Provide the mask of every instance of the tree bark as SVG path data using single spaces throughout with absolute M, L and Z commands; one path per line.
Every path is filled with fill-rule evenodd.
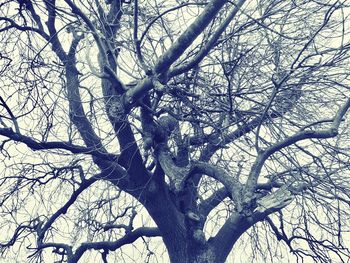
M 216 236 L 208 239 L 206 239 L 202 230 L 203 226 L 202 217 L 200 223 L 182 213 L 174 203 L 171 197 L 168 186 L 161 180 L 157 180 L 156 177 L 148 185 L 147 194 L 144 203 L 144 205 L 155 222 L 160 231 L 163 240 L 168 252 L 171 263 L 195 263 L 224 262 L 235 243 L 244 232 L 252 225 L 244 218 L 240 216 L 232 216 L 228 223 L 226 223 Z

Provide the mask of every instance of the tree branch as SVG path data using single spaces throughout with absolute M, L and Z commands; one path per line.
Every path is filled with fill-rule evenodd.
M 0 21 L 5 21 L 9 23 L 10 25 L 0 29 L 0 33 L 1 32 L 11 29 L 9 28 L 15 28 L 21 31 L 31 31 L 37 33 L 41 36 L 46 40 L 49 41 L 50 39 L 50 37 L 42 30 L 37 28 L 26 26 L 22 26 L 18 24 L 13 20 L 9 18 L 5 17 L 0 17 Z
M 248 230 L 252 226 L 256 223 L 260 221 L 265 219 L 270 214 L 280 210 L 291 202 L 292 200 L 290 192 L 287 189 L 287 187 L 283 187 L 274 193 L 267 197 L 266 197 L 264 201 L 260 200 L 261 202 L 259 207 L 252 215 L 248 216 L 244 215 L 243 213 L 237 212 L 232 213 L 218 232 L 216 236 L 210 239 L 209 241 L 215 249 L 215 253 L 219 256 L 225 258 L 227 257 L 236 241 L 240 238 L 240 236 Z
M 30 137 L 14 132 L 11 128 L 0 128 L 0 135 L 5 136 L 12 140 L 17 142 L 21 142 L 25 144 L 34 151 L 39 150 L 62 149 L 69 151 L 75 154 L 86 154 L 94 156 L 103 159 L 112 161 L 116 161 L 119 157 L 119 155 L 101 152 L 94 147 L 85 147 L 71 144 L 70 142 L 64 142 L 60 141 L 52 142 L 39 142 L 35 140 Z
M 87 147 L 94 147 L 103 152 L 107 152 L 103 146 L 100 138 L 98 137 L 89 121 L 86 116 L 82 103 L 79 89 L 80 83 L 78 75 L 78 71 L 76 67 L 76 64 L 75 51 L 71 52 L 67 60 L 65 67 L 67 94 L 69 105 L 69 116 L 71 120 L 74 124 L 79 132 Z
M 49 242 L 51 243 L 44 243 L 39 246 L 38 247 L 39 250 L 47 248 L 51 248 L 52 247 L 58 249 L 62 249 L 66 252 L 67 256 L 68 259 L 73 257 L 72 247 L 66 244 L 62 243 L 55 243 Z
M 79 188 L 75 191 L 73 193 L 68 201 L 50 217 L 48 221 L 44 224 L 42 228 L 38 229 L 38 241 L 39 247 L 41 246 L 46 232 L 52 225 L 57 218 L 63 214 L 65 214 L 70 206 L 74 203 L 80 194 L 86 189 L 99 179 L 100 176 L 94 176 L 87 180 L 83 181 Z
M 214 248 L 213 250 L 217 258 L 226 258 L 232 249 L 232 248 L 235 243 L 245 231 L 246 231 L 252 226 L 252 222 L 250 222 L 240 214 L 234 211 L 229 217 L 221 228 L 215 236 L 209 239 L 209 244 Z
M 130 89 L 125 93 L 124 98 L 124 103 L 127 110 L 131 109 L 132 105 L 148 91 L 154 87 L 153 82 L 156 81 L 159 76 L 167 72 L 170 67 L 184 52 L 192 43 L 205 29 L 224 5 L 225 5 L 227 1 L 219 0 L 214 0 L 208 4 L 204 10 L 196 19 L 180 36 L 170 48 L 160 57 L 155 66 L 153 70 L 155 77 L 147 77 L 138 83 L 134 88 Z M 164 80 L 160 81 L 164 83 Z
M 224 186 L 216 191 L 210 196 L 206 199 L 202 201 L 199 205 L 199 210 L 201 215 L 205 217 L 207 217 L 210 212 L 226 198 L 230 196 L 229 192 Z
M 114 251 L 124 245 L 133 243 L 134 241 L 143 236 L 150 237 L 154 237 L 162 235 L 158 229 L 159 228 L 144 227 L 142 227 L 130 232 L 123 237 L 116 241 L 104 241 L 98 242 L 84 243 L 79 246 L 74 254 L 74 256 L 67 262 L 72 263 L 77 263 L 80 258 L 86 250 L 95 249 L 93 250 L 98 250 L 102 249 L 107 250 Z
M 3 98 L 0 95 L 0 100 L 1 104 L 0 105 L 2 105 L 6 110 L 10 116 L 10 118 L 12 121 L 14 125 L 16 133 L 20 134 L 20 131 L 19 126 L 17 120 L 17 119 L 12 112 L 12 111 Z
M 292 202 L 293 196 L 292 198 L 292 193 L 288 190 L 288 186 L 287 185 L 283 185 L 283 186 L 274 192 L 257 200 L 257 207 L 254 211 L 253 217 L 255 217 L 257 221 L 258 219 L 262 220 L 268 215 L 275 212 L 280 210 L 285 207 Z
M 53 1 L 45 1 L 45 3 L 48 13 L 48 19 L 46 23 L 47 26 L 49 31 L 50 37 L 50 41 L 48 41 L 52 43 L 52 49 L 64 64 L 66 61 L 67 56 L 63 48 L 61 43 L 58 38 L 58 33 L 55 27 L 56 13 L 56 6 L 55 4 L 56 0 L 51 0 Z
M 329 129 L 315 131 L 311 130 L 302 130 L 296 134 L 287 138 L 284 140 L 276 143 L 268 148 L 260 154 L 258 156 L 255 162 L 252 167 L 246 183 L 245 190 L 245 197 L 247 203 L 252 197 L 257 185 L 257 181 L 260 174 L 262 168 L 266 160 L 272 155 L 276 152 L 293 144 L 300 141 L 307 139 L 325 139 L 334 137 L 338 135 L 338 130 L 341 122 L 348 110 L 350 106 L 350 99 L 348 99 L 338 111 L 335 116 L 331 126 Z
M 169 72 L 169 78 L 183 73 L 186 72 L 200 63 L 213 47 L 221 35 L 227 28 L 227 27 L 230 23 L 235 17 L 238 12 L 246 1 L 247 0 L 240 0 L 232 9 L 228 16 L 226 18 L 212 35 L 210 39 L 192 60 L 185 63 L 183 63 Z
M 237 180 L 225 170 L 207 163 L 201 162 L 195 162 L 192 167 L 190 175 L 199 174 L 203 174 L 213 178 L 223 184 L 232 196 L 233 200 L 237 202 L 238 204 L 239 199 L 237 194 L 239 193 L 242 187 L 241 183 Z
M 154 71 L 156 74 L 160 74 L 166 72 L 172 64 L 172 63 L 176 61 L 192 43 L 205 29 L 224 5 L 225 5 L 227 1 L 219 0 L 214 0 L 208 4 L 204 10 L 189 27 L 185 30 L 171 47 L 160 57 L 155 66 Z
M 146 27 L 140 38 L 140 42 L 142 42 L 147 33 L 153 24 L 159 19 L 163 16 L 170 12 L 171 12 L 184 7 L 194 5 L 198 6 L 199 5 L 204 5 L 207 3 L 184 3 L 182 4 L 177 6 L 169 9 L 161 13 L 150 21 Z
M 312 131 L 303 129 L 298 133 L 272 146 L 265 150 L 264 154 L 266 158 L 270 156 L 281 149 L 289 146 L 297 142 L 302 140 L 315 138 L 324 139 L 330 138 L 334 137 L 338 135 L 338 131 L 340 124 L 344 117 L 350 107 L 350 99 L 347 100 L 343 105 L 338 111 L 335 116 L 332 123 L 331 128 L 324 130 Z
M 183 189 L 185 183 L 192 175 L 199 174 L 204 174 L 215 179 L 223 184 L 231 194 L 233 194 L 242 187 L 239 182 L 231 176 L 224 170 L 204 162 L 194 162 L 190 164 L 185 167 L 181 167 L 177 166 L 172 158 L 170 153 L 167 147 L 159 147 L 156 151 L 156 155 L 157 159 L 165 173 L 171 180 L 175 187 L 175 190 L 179 191 Z
M 109 64 L 109 61 L 107 55 L 106 49 L 102 39 L 101 38 L 99 33 L 91 21 L 80 9 L 77 5 L 70 0 L 65 0 L 65 1 L 76 15 L 80 17 L 85 23 L 90 30 L 98 47 L 100 58 L 102 61 L 102 66 L 103 64 L 102 70 L 107 73 L 109 77 L 114 83 L 118 88 L 118 90 L 123 91 L 125 90 L 124 84 L 122 82 L 115 73 L 114 71 Z
M 146 74 L 150 74 L 150 71 L 144 61 L 141 50 L 141 45 L 140 47 L 141 42 L 138 38 L 138 10 L 139 12 L 138 0 L 134 0 L 134 19 L 133 34 L 133 38 L 136 54 L 137 57 L 141 65 L 141 66 Z

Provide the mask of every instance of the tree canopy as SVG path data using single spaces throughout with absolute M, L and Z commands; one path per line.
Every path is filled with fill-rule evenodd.
M 3 258 L 23 262 L 224 262 L 231 256 L 235 262 L 346 262 L 350 259 L 350 239 L 346 236 L 350 230 L 349 119 L 347 113 L 350 106 L 350 2 L 346 0 L 236 0 L 232 1 L 216 0 L 133 0 L 3 0 L 0 4 L 0 167 L 0 253 Z

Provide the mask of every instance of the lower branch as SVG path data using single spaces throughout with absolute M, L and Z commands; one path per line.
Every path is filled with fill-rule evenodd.
M 41 229 L 38 229 L 38 242 L 40 246 L 42 244 L 41 243 L 47 230 L 49 229 L 57 218 L 63 214 L 65 214 L 70 206 L 73 204 L 81 193 L 99 179 L 96 178 L 98 177 L 93 177 L 83 182 L 77 190 L 71 195 L 70 199 L 66 202 L 64 206 L 63 206 L 52 215 L 49 220 L 45 223 Z
M 94 242 L 84 243 L 80 245 L 74 254 L 71 258 L 68 258 L 68 263 L 74 263 L 78 262 L 78 261 L 84 253 L 86 251 L 92 249 L 97 250 L 114 251 L 124 245 L 133 243 L 135 241 L 139 238 L 144 236 L 149 237 L 154 237 L 162 235 L 158 229 L 159 228 L 142 227 L 130 232 L 123 237 L 116 241 L 108 241 Z

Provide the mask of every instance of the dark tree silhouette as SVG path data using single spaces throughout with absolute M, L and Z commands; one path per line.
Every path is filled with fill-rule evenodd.
M 217 0 L 206 1 L 86 0 L 3 0 L 0 4 L 0 148 L 1 152 L 0 195 L 0 254 L 10 262 L 90 262 L 223 262 L 232 257 L 234 262 L 301 262 L 311 259 L 316 262 L 346 262 L 350 261 L 349 240 L 344 236 L 349 230 L 350 181 L 349 172 L 349 122 L 346 115 L 350 105 L 350 5 L 350 1 L 282 0 L 231 1 Z

